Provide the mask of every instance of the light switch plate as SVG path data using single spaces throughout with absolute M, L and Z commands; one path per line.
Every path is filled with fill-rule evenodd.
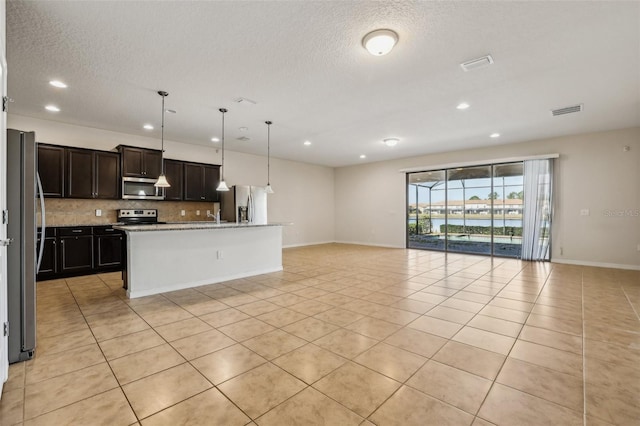
M 200 210 L 196 210 L 196 215 L 199 216 L 200 214 Z
M 181 210 L 180 214 L 182 215 L 180 216 L 185 216 L 186 214 L 185 210 Z
M 102 210 L 100 209 L 96 209 L 95 212 L 96 217 L 101 217 L 102 215 Z

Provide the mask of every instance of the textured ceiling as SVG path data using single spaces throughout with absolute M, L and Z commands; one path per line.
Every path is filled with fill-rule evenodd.
M 524 2 L 214 1 L 11 1 L 7 2 L 8 93 L 14 99 L 10 113 L 159 138 L 160 100 L 156 90 L 169 91 L 165 107 L 179 111 L 166 117 L 166 139 L 211 146 L 210 138 L 220 134 L 220 107 L 228 107 L 226 145 L 229 150 L 266 154 L 266 119 L 272 120 L 272 154 L 276 157 L 332 166 L 338 166 L 578 133 L 640 125 L 640 2 Z M 400 42 L 388 56 L 373 57 L 360 46 L 363 35 L 376 28 L 391 28 L 399 34 Z M 492 66 L 465 73 L 459 63 L 490 53 L 496 61 Z M 551 118 L 550 109 L 584 102 L 583 113 Z M 64 80 L 70 87 L 62 91 L 48 85 L 50 79 Z M 382 138 L 397 137 L 402 141 L 393 148 L 382 145 Z M 55 115 L 43 109 L 51 102 L 63 110 Z M 256 105 L 234 103 L 238 96 L 258 101 Z M 454 107 L 463 100 L 472 106 L 463 112 Z M 156 131 L 142 130 L 143 123 L 156 124 Z M 499 139 L 488 138 L 492 132 L 502 133 Z M 250 141 L 236 140 L 245 135 Z

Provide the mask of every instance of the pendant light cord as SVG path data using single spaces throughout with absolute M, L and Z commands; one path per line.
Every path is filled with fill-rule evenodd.
M 268 185 L 270 185 L 270 125 L 273 123 L 270 121 L 266 121 L 265 123 L 267 124 L 268 128 Z
M 225 145 L 224 147 L 225 141 L 225 133 L 224 128 L 225 124 L 225 114 L 228 110 L 224 108 L 220 108 L 219 110 L 222 114 L 222 152 L 221 173 L 221 179 L 224 183 L 224 161 Z
M 161 133 L 161 173 L 163 176 L 165 171 L 164 158 L 164 131 L 165 109 L 165 102 L 166 92 L 160 92 L 160 93 L 162 97 L 162 110 Z

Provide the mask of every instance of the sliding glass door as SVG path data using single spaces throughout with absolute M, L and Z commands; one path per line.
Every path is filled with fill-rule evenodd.
M 412 248 L 439 250 L 445 250 L 444 229 L 446 215 L 445 210 L 446 193 L 445 188 L 445 170 L 408 174 L 408 189 L 407 197 L 408 201 L 407 216 L 407 247 Z
M 516 163 L 493 165 L 493 192 L 496 196 L 494 200 L 493 209 L 493 251 L 494 255 L 520 258 L 522 246 L 522 220 L 524 195 L 523 184 L 523 163 Z
M 407 174 L 407 247 L 465 253 L 492 255 L 519 258 L 522 250 L 522 217 L 524 204 L 523 162 L 467 167 Z
M 447 222 L 446 229 L 447 251 L 484 254 L 492 254 L 491 237 L 491 205 L 494 197 L 491 185 L 491 166 L 481 166 L 452 169 L 447 171 Z

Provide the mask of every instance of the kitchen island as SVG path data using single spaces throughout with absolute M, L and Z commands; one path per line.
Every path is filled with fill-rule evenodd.
M 128 298 L 134 298 L 215 283 L 240 278 L 273 272 L 282 271 L 282 228 L 283 224 L 220 223 L 202 222 L 192 223 L 129 225 L 119 225 L 113 227 L 125 232 L 127 236 L 126 280 Z

